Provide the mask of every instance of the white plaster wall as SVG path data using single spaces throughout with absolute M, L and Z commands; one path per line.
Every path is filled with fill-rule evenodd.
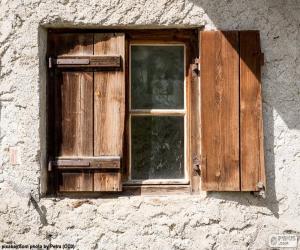
M 52 1 L 38 0 L 0 0 L 0 243 L 73 243 L 79 249 L 266 249 L 269 235 L 273 233 L 292 233 L 300 235 L 300 54 L 300 0 L 256 0 L 252 1 L 240 0 L 215 1 L 209 0 L 147 0 L 56 0 Z M 133 28 L 137 26 L 146 27 L 188 27 L 205 25 L 205 29 L 259 29 L 261 33 L 262 49 L 265 54 L 265 64 L 263 68 L 263 78 L 265 147 L 267 174 L 267 200 L 260 200 L 246 193 L 213 193 L 199 196 L 139 197 L 123 197 L 111 199 L 98 199 L 92 200 L 76 208 L 76 199 L 66 199 L 38 198 L 40 191 L 41 166 L 43 161 L 45 144 L 44 136 L 45 104 L 45 27 L 116 27 Z M 11 164 L 10 158 L 15 151 L 18 155 L 15 164 Z M 30 191 L 37 201 L 29 200 Z

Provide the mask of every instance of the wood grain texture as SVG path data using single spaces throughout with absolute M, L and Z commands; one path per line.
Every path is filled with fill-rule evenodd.
M 55 128 L 54 132 L 55 136 L 55 144 L 56 152 L 54 156 L 93 156 L 93 73 L 82 72 L 80 71 L 72 72 L 61 70 L 55 70 L 55 93 L 54 98 Z M 49 38 L 52 43 L 52 47 L 50 55 L 54 57 L 65 56 L 89 56 L 93 55 L 93 34 L 58 34 Z M 81 191 L 93 191 L 93 175 L 90 171 L 85 172 L 81 171 L 73 172 L 64 171 L 62 172 L 56 172 L 59 178 L 58 187 L 58 192 Z M 80 167 L 85 168 L 84 164 Z
M 201 50 L 200 54 L 201 58 L 201 122 L 202 126 L 201 133 L 202 143 L 201 147 L 202 165 L 202 189 L 208 191 L 236 191 L 240 190 L 239 175 L 239 68 L 238 45 L 238 32 L 205 31 L 201 33 L 201 40 L 200 42 Z
M 191 156 L 192 160 L 191 179 L 191 191 L 194 193 L 198 193 L 200 190 L 200 177 L 201 145 L 201 122 L 200 117 L 201 119 L 200 104 L 200 75 L 198 71 L 198 64 L 191 64 L 190 74 L 191 82 L 190 94 L 191 110 L 190 120 L 191 136 Z
M 53 161 L 51 161 L 51 165 L 57 169 L 85 169 L 83 170 L 92 169 L 120 169 L 120 159 L 105 159 L 91 158 L 87 158 L 85 159 L 57 159 Z
M 120 55 L 122 59 L 121 64 L 122 64 L 120 71 L 98 72 L 94 72 L 94 156 L 123 156 L 123 143 L 125 120 L 125 70 L 124 66 L 125 54 L 125 35 L 122 33 L 104 33 L 95 35 L 94 55 Z M 121 176 L 120 172 L 94 172 L 94 187 L 95 191 L 121 191 L 122 187 L 121 182 Z
M 62 56 L 84 56 L 84 55 L 88 56 L 93 55 L 93 34 L 87 33 L 88 34 L 72 33 L 65 33 L 61 34 L 57 34 L 50 36 L 50 40 L 49 41 L 51 44 L 51 51 L 48 56 L 53 56 L 57 57 Z
M 257 185 L 260 182 L 266 186 L 265 173 L 264 157 L 263 136 L 262 100 L 261 85 L 261 58 L 260 39 L 258 31 L 241 31 L 240 34 L 240 142 L 241 176 L 241 191 L 254 191 L 258 190 Z
M 189 195 L 190 193 L 190 185 L 176 185 L 171 185 L 124 185 L 123 190 L 123 194 L 126 195 Z
M 72 72 L 56 70 L 55 95 L 55 101 L 54 105 L 55 111 L 55 135 L 56 156 L 70 156 L 93 155 L 93 74 L 84 72 Z M 70 33 L 68 34 L 58 34 L 50 37 L 52 48 L 51 53 L 53 57 L 66 56 L 72 56 L 93 55 L 93 34 L 76 34 Z
M 121 64 L 121 60 L 120 56 L 60 56 L 57 58 L 52 58 L 51 61 L 51 65 L 52 65 L 58 68 L 96 68 L 103 68 L 107 70 L 111 69 L 111 68 L 115 69 L 120 68 Z
M 86 171 L 85 172 L 81 171 L 75 172 L 60 172 L 59 174 L 59 178 L 58 185 L 59 183 L 58 191 L 61 192 L 66 192 L 89 191 L 93 191 L 93 173 Z
M 60 148 L 59 153 L 60 156 L 84 156 L 93 155 L 93 77 L 92 73 L 72 72 L 62 72 L 60 87 L 61 111 L 61 134 L 60 143 L 57 144 Z
M 125 80 L 124 65 L 122 65 L 122 71 L 96 72 L 94 74 L 94 87 L 95 91 L 94 102 L 94 146 L 95 144 L 94 152 L 95 156 L 107 155 L 122 155 L 125 109 Z M 125 35 L 112 33 L 106 34 L 95 34 L 95 38 L 94 55 L 121 55 L 123 63 L 125 56 Z
M 94 176 L 94 191 L 122 191 L 121 175 L 120 171 L 115 172 L 111 172 L 95 171 Z

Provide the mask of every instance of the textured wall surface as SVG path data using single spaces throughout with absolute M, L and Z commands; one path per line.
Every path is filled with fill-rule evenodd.
M 269 235 L 273 233 L 292 233 L 300 235 L 300 54 L 300 0 L 256 0 L 252 1 L 240 0 L 213 1 L 209 0 L 161 0 L 157 1 L 135 0 L 55 0 L 51 1 L 39 0 L 0 0 L 0 243 L 47 243 L 57 244 L 68 243 L 75 244 L 78 249 L 266 249 Z M 38 200 L 43 177 L 45 109 L 45 45 L 47 27 L 105 27 L 124 26 L 133 28 L 138 25 L 148 27 L 191 27 L 205 25 L 205 29 L 259 29 L 261 33 L 262 49 L 265 54 L 265 64 L 263 68 L 263 78 L 265 148 L 267 172 L 267 197 L 264 201 L 246 193 L 213 193 L 196 196 L 182 196 L 122 197 L 111 199 L 96 199 L 88 201 L 81 205 L 78 200 L 45 198 Z M 30 191 L 34 198 L 29 198 Z

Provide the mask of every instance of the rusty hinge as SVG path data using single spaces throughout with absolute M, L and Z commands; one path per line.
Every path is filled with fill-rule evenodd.
M 199 58 L 195 58 L 192 65 L 192 73 L 193 77 L 197 77 L 200 76 L 200 62 Z
M 198 174 L 196 175 L 201 175 L 201 155 L 200 157 L 196 156 L 194 156 L 193 159 L 193 167 L 194 173 Z
M 265 186 L 263 182 L 258 182 L 256 186 L 258 190 L 257 195 L 264 199 L 266 198 L 265 191 Z
M 264 199 L 266 198 L 266 190 L 265 186 L 263 182 L 259 181 L 256 185 L 256 190 L 258 191 L 251 191 L 250 193 L 256 197 L 258 197 Z

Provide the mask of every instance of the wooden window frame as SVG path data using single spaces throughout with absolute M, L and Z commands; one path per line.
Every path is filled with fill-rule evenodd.
M 188 145 L 187 141 L 188 137 L 187 121 L 186 94 L 187 90 L 186 79 L 186 47 L 184 43 L 180 42 L 163 42 L 147 43 L 131 41 L 129 45 L 129 75 L 128 106 L 128 139 L 127 143 L 128 151 L 128 171 L 129 169 L 128 180 L 123 184 L 142 184 L 140 185 L 149 184 L 157 185 L 162 184 L 189 184 L 188 172 L 187 165 L 187 157 Z M 131 92 L 132 85 L 131 84 L 131 47 L 139 45 L 148 46 L 179 46 L 184 48 L 184 61 L 183 65 L 184 69 L 184 79 L 183 83 L 184 85 L 183 89 L 184 101 L 184 105 L 182 109 L 131 109 L 131 103 L 132 99 Z M 132 165 L 131 156 L 132 158 L 131 145 L 132 147 L 131 136 L 131 118 L 134 116 L 161 116 L 165 117 L 168 116 L 183 117 L 184 121 L 184 177 L 180 179 L 157 179 L 141 180 L 131 179 Z
M 189 29 L 187 30 L 145 30 L 141 31 L 137 30 L 124 32 L 126 33 L 126 51 L 125 55 L 126 59 L 126 70 L 125 74 L 126 78 L 126 108 L 125 119 L 126 123 L 125 128 L 124 153 L 123 176 L 123 191 L 136 194 L 169 194 L 178 193 L 183 194 L 191 193 L 193 182 L 193 162 L 191 150 L 192 146 L 192 140 L 191 125 L 192 119 L 191 115 L 192 109 L 191 101 L 192 81 L 192 65 L 198 54 L 198 40 L 198 29 Z M 136 115 L 167 115 L 184 116 L 184 156 L 185 174 L 184 179 L 130 180 L 130 134 L 130 117 L 133 112 Z M 144 110 L 145 112 L 133 110 L 130 109 L 130 54 L 130 49 L 131 45 L 173 45 L 171 44 L 184 46 L 184 65 L 185 69 L 184 84 L 184 109 L 162 109 L 150 109 Z

